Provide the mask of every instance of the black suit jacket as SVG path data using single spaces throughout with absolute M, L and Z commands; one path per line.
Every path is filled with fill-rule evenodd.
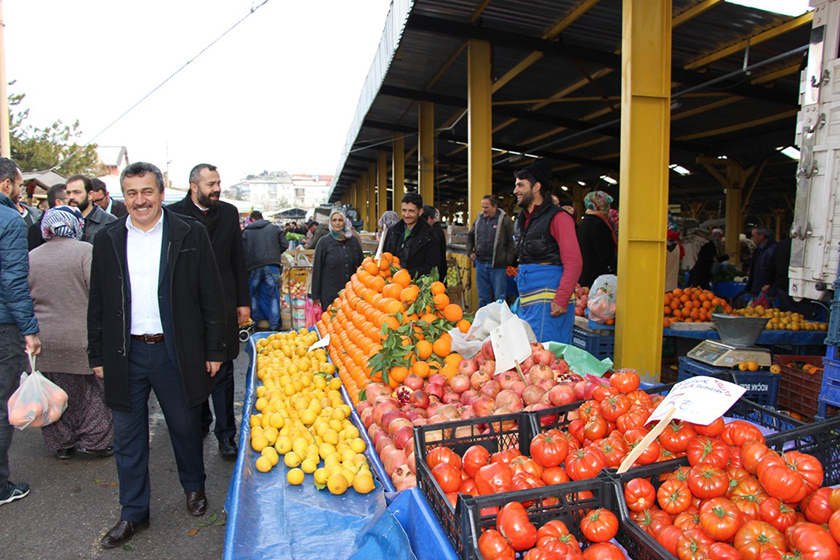
M 236 308 L 250 305 L 249 281 L 238 211 L 234 205 L 220 201 L 217 207 L 210 212 L 218 212 L 217 222 L 210 239 L 225 293 L 225 315 L 227 323 L 226 343 L 228 352 L 226 361 L 236 359 L 240 349 L 238 323 Z M 197 215 L 200 211 L 191 200 L 189 194 L 183 199 L 166 207 L 174 212 L 201 220 Z
M 127 209 L 124 203 L 118 200 L 111 198 L 111 206 L 110 213 L 114 215 L 115 217 L 120 218 L 124 217 L 128 215 Z
M 211 393 L 213 382 L 206 370 L 206 361 L 226 361 L 224 295 L 207 232 L 196 220 L 178 216 L 165 208 L 159 291 L 159 306 L 166 344 L 173 362 L 179 368 L 189 408 L 203 403 Z M 105 401 L 111 409 L 125 411 L 130 409 L 128 374 L 128 354 L 131 344 L 146 344 L 130 339 L 131 311 L 131 291 L 126 256 L 126 217 L 106 225 L 94 238 L 88 313 L 88 353 L 90 367 L 104 367 Z

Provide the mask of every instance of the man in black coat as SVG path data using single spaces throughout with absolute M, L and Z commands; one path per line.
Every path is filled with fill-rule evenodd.
M 225 292 L 224 308 L 227 325 L 227 358 L 216 375 L 213 393 L 213 406 L 216 420 L 214 431 L 222 458 L 235 461 L 238 451 L 235 440 L 236 426 L 234 411 L 234 361 L 239 353 L 238 325 L 247 323 L 250 318 L 250 306 L 249 283 L 238 212 L 235 206 L 220 200 L 220 176 L 215 166 L 204 163 L 195 166 L 190 173 L 190 193 L 183 199 L 167 207 L 174 212 L 197 219 L 208 231 Z M 203 433 L 208 433 L 213 419 L 209 403 L 204 403 L 202 414 Z
M 447 251 L 446 235 L 440 223 L 440 214 L 435 207 L 428 205 L 424 205 L 422 211 L 422 216 L 432 229 L 433 240 L 439 246 L 439 263 L 437 267 L 440 281 L 444 282 L 447 274 L 447 268 L 446 249 Z
M 122 171 L 121 184 L 129 215 L 103 227 L 94 238 L 88 313 L 88 361 L 95 374 L 104 379 L 106 404 L 114 411 L 114 454 L 118 471 L 121 519 L 99 542 L 105 549 L 121 546 L 138 531 L 148 526 L 150 510 L 148 397 L 154 389 L 167 423 L 189 514 L 203 516 L 207 508 L 200 409 L 212 391 L 212 378 L 227 358 L 223 287 L 206 230 L 199 222 L 162 208 L 164 185 L 162 173 L 155 165 L 140 162 L 129 165 Z
M 97 178 L 91 178 L 92 188 L 88 196 L 90 202 L 99 206 L 100 208 L 118 218 L 123 217 L 127 215 L 127 210 L 125 204 L 115 199 L 111 198 L 107 189 L 105 182 Z
M 401 202 L 402 219 L 391 228 L 387 232 L 383 250 L 397 256 L 400 260 L 400 265 L 409 271 L 412 277 L 429 274 L 433 268 L 438 267 L 440 263 L 440 246 L 435 241 L 432 229 L 426 220 L 420 219 L 420 212 L 423 206 L 422 196 L 415 192 L 409 192 L 404 195 Z

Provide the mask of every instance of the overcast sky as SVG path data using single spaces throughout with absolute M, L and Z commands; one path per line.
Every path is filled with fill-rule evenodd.
M 293 173 L 334 174 L 362 86 L 374 56 L 390 5 L 390 0 L 269 0 L 236 28 L 96 140 L 99 145 L 126 145 L 131 161 L 147 160 L 167 170 L 167 144 L 170 175 L 175 186 L 185 187 L 189 170 L 198 162 L 218 164 L 224 186 L 234 184 L 248 174 L 280 169 Z M 83 142 L 89 140 L 246 14 L 261 0 L 7 0 L 3 1 L 7 79 L 17 81 L 9 93 L 26 93 L 24 106 L 30 109 L 29 123 L 42 127 L 56 119 L 81 122 Z M 807 10 L 807 0 L 737 0 L 742 3 L 793 15 Z

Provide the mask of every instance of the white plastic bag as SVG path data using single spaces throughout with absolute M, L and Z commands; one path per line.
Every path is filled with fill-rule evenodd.
M 42 427 L 50 424 L 58 420 L 66 409 L 68 397 L 65 391 L 42 375 L 35 367 L 35 359 L 30 355 L 32 374 L 22 373 L 19 387 L 8 400 L 8 420 L 11 425 L 20 430 L 30 427 Z
M 616 304 L 617 276 L 613 275 L 600 275 L 594 282 L 590 291 L 588 303 L 589 319 L 599 324 L 604 324 L 609 320 L 615 318 Z
M 468 359 L 474 357 L 481 349 L 482 344 L 490 337 L 490 333 L 504 321 L 516 317 L 505 302 L 493 302 L 477 310 L 473 323 L 467 333 L 461 333 L 457 327 L 448 331 L 452 338 L 451 343 L 451 351 L 456 352 Z M 537 340 L 528 322 L 522 321 L 530 342 Z

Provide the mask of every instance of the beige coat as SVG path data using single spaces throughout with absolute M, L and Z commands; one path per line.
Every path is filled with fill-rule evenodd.
M 79 374 L 92 374 L 87 355 L 87 311 L 89 296 L 90 272 L 93 247 L 89 243 L 56 236 L 29 253 L 30 265 L 29 284 L 40 329 L 39 337 L 42 343 L 42 350 L 36 364 L 39 371 Z

